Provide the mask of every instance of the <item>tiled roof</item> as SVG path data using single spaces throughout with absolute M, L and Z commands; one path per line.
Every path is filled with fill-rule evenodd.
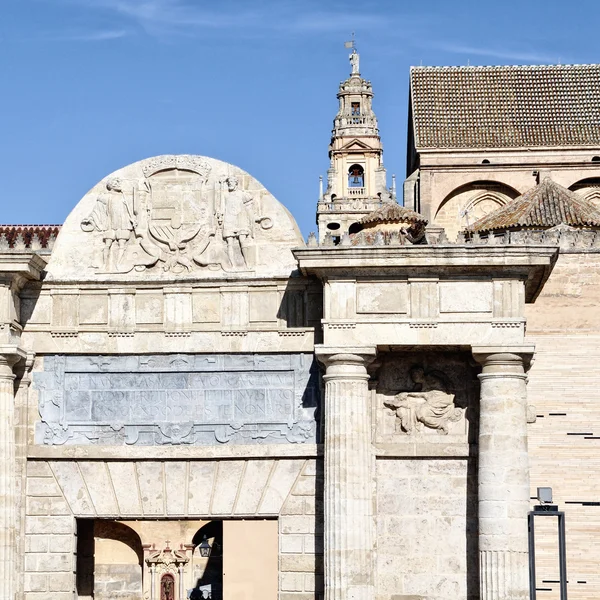
M 468 230 L 480 232 L 522 228 L 548 228 L 563 224 L 575 227 L 600 227 L 600 211 L 592 204 L 548 178 L 540 183 L 506 205 L 486 215 L 474 223 Z
M 61 225 L 0 225 L 0 247 L 3 243 L 11 249 L 20 244 L 26 248 L 30 248 L 34 239 L 42 248 L 47 249 L 59 233 Z
M 412 67 L 410 74 L 412 112 L 416 148 L 501 148 L 579 146 L 600 146 L 600 65 L 552 65 L 548 66 L 520 66 Z
M 410 209 L 404 207 L 394 202 L 383 203 L 382 206 L 361 219 L 359 223 L 366 225 L 381 223 L 391 223 L 406 222 L 428 224 L 424 216 Z

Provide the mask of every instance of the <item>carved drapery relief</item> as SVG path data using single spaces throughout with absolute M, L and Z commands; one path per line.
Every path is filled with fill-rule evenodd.
M 38 403 L 40 419 L 36 426 L 36 443 L 49 445 L 74 444 L 139 445 L 189 445 L 279 443 L 316 443 L 317 427 L 315 416 L 319 400 L 317 369 L 312 355 L 249 355 L 46 356 L 43 372 L 34 373 L 34 388 L 39 390 Z
M 444 374 L 438 371 L 430 371 L 426 372 L 422 366 L 416 366 L 411 369 L 410 376 L 415 385 L 415 390 L 397 393 L 393 399 L 385 400 L 384 405 L 395 411 L 397 419 L 396 432 L 404 432 L 410 435 L 421 430 L 423 426 L 434 429 L 443 434 L 447 434 L 449 423 L 459 421 L 462 417 L 463 411 L 455 406 L 454 401 L 455 395 L 451 393 L 448 379 Z
M 424 441 L 428 443 L 463 443 L 476 436 L 476 428 L 471 425 L 477 422 L 477 413 L 479 386 L 477 370 L 466 353 L 422 351 L 409 353 L 391 352 L 383 355 L 381 361 L 372 367 L 372 377 L 376 382 L 374 407 L 376 423 L 375 440 L 380 443 L 414 443 Z
M 93 266 L 98 273 L 125 273 L 157 268 L 176 274 L 204 268 L 227 272 L 252 271 L 254 264 L 253 248 L 257 230 L 267 230 L 273 226 L 273 217 L 261 215 L 258 199 L 243 189 L 237 176 L 216 172 L 208 161 L 192 156 L 166 156 L 146 161 L 142 169 L 143 177 L 136 179 L 110 178 L 98 195 L 91 213 L 81 220 L 81 228 L 86 232 L 102 238 L 102 252 Z

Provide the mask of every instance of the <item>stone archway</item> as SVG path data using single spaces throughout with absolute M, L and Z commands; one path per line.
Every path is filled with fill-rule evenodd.
M 132 529 L 126 525 L 115 521 L 97 520 L 94 523 L 94 560 L 93 583 L 93 599 L 98 600 L 141 600 L 143 596 L 143 549 L 139 535 Z
M 600 207 L 600 177 L 591 177 L 593 178 L 588 178 L 578 181 L 571 185 L 568 189 L 574 192 L 597 207 Z
M 505 205 L 513 199 L 520 195 L 518 191 L 504 183 L 493 181 L 475 181 L 461 186 L 450 192 L 442 202 L 435 215 L 433 224 L 444 228 L 449 239 L 454 240 L 459 232 L 486 214 Z

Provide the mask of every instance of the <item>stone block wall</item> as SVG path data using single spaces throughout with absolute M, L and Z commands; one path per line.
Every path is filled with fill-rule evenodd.
M 462 458 L 443 459 L 439 458 L 394 459 L 380 458 L 377 462 L 377 599 L 401 600 L 474 600 L 479 597 L 477 565 L 477 522 L 475 465 L 468 459 Z
M 280 586 L 279 600 L 321 600 L 323 596 L 323 510 L 322 493 L 323 485 L 322 464 L 321 460 L 308 460 L 282 508 L 280 519 L 280 564 L 279 568 Z
M 598 558 L 600 554 L 600 415 L 599 399 L 600 379 L 600 335 L 570 333 L 531 336 L 536 345 L 536 359 L 529 374 L 528 397 L 537 419 L 529 425 L 529 448 L 531 475 L 531 498 L 536 497 L 536 487 L 548 486 L 553 488 L 553 500 L 566 514 L 566 532 L 568 595 L 570 600 L 595 600 L 600 597 L 600 575 L 598 569 Z M 536 520 L 536 563 L 538 587 L 545 587 L 544 598 L 554 600 L 559 598 L 558 580 L 559 580 L 556 519 L 548 522 L 544 518 Z
M 141 573 L 140 567 L 136 565 L 120 564 L 106 564 L 96 566 L 94 577 L 94 600 L 139 600 L 142 594 L 141 590 L 142 586 Z
M 47 600 L 50 596 L 54 600 L 72 600 L 74 587 L 75 557 L 75 519 L 48 464 L 41 462 L 29 462 L 28 467 L 25 527 L 24 594 L 25 600 Z
M 595 600 L 600 597 L 600 576 L 598 570 L 600 551 L 600 406 L 599 402 L 600 374 L 598 367 L 600 363 L 600 253 L 592 249 L 561 253 L 547 283 L 535 304 L 527 306 L 527 339 L 536 346 L 535 360 L 529 372 L 528 399 L 536 418 L 528 427 L 532 505 L 536 503 L 536 487 L 552 486 L 554 502 L 565 512 L 568 586 L 569 600 Z M 536 519 L 536 554 L 537 586 L 544 589 L 544 599 L 559 600 L 559 580 L 557 531 L 555 519 L 547 520 Z

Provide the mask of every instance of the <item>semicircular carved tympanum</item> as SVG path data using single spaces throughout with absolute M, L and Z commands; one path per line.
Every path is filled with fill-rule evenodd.
M 600 208 L 600 177 L 596 178 L 588 178 L 577 182 L 570 186 L 569 190 L 576 192 L 580 196 L 595 206 Z
M 505 205 L 520 194 L 517 191 L 503 183 L 491 182 L 478 182 L 459 187 L 449 194 L 441 204 L 436 213 L 433 224 L 444 228 L 449 239 L 454 240 L 459 232 L 463 230 L 485 215 Z

